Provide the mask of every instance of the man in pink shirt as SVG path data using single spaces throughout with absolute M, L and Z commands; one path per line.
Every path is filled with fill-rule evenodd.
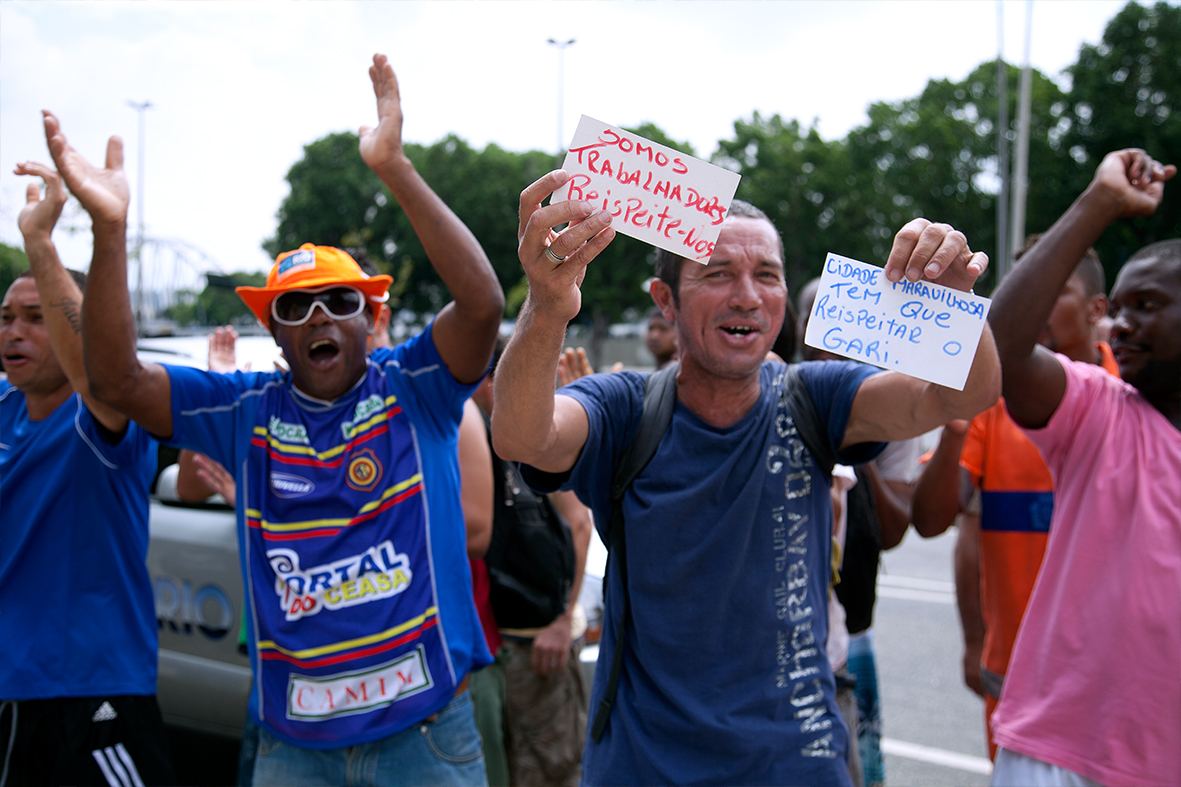
M 1151 215 L 1163 197 L 1164 182 L 1177 173 L 1136 149 L 1108 154 L 1089 186 L 997 289 L 989 317 L 1002 363 L 1004 399 L 1010 415 L 1039 447 L 1055 481 L 1055 505 L 1045 559 L 1015 645 L 998 708 L 991 721 L 998 750 L 993 785 L 1104 785 L 1118 787 L 1176 785 L 1181 775 L 1181 523 L 1181 238 L 1149 245 L 1132 256 L 1120 271 L 1110 298 L 1114 313 L 1111 343 L 1123 382 L 1092 365 L 1074 362 L 1037 345 L 1037 337 L 1077 259 L 1116 218 Z

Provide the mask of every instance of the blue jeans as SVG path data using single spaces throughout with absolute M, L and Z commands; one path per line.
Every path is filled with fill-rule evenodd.
M 861 763 L 866 787 L 875 787 L 885 782 L 885 768 L 880 746 L 881 734 L 881 711 L 876 669 L 876 661 L 873 646 L 873 634 L 871 628 L 850 637 L 847 670 L 856 677 L 855 694 L 858 705 L 858 728 L 856 732 L 856 743 L 860 748 Z
M 450 702 L 433 721 L 427 720 L 386 738 L 366 744 L 329 750 L 308 749 L 290 745 L 261 728 L 253 781 L 256 787 L 271 785 L 295 787 L 403 787 L 426 785 L 445 787 L 486 787 L 487 783 L 481 745 L 469 693 L 465 691 Z

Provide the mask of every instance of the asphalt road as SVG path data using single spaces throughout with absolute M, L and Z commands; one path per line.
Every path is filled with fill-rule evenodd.
M 892 787 L 939 787 L 987 785 L 990 771 L 983 723 L 983 702 L 963 685 L 961 669 L 962 644 L 952 581 L 952 550 L 956 536 L 954 530 L 935 539 L 923 540 L 911 530 L 899 547 L 883 555 L 874 625 L 880 691 L 882 698 L 886 784 Z

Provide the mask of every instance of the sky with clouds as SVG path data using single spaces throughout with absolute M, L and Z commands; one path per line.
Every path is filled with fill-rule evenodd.
M 651 121 L 707 158 L 740 118 L 776 114 L 816 126 L 825 139 L 837 139 L 865 121 L 869 104 L 915 96 L 932 78 L 960 79 L 998 53 L 998 6 L 1002 7 L 1004 54 L 1010 62 L 1022 63 L 1028 4 L 1022 0 L 868 0 L 768 2 L 636 0 L 499 2 L 209 2 L 2 0 L 0 18 L 0 241 L 20 245 L 16 221 L 29 179 L 11 174 L 17 161 L 47 159 L 39 110 L 53 109 L 71 143 L 94 162 L 102 161 L 108 135 L 124 137 L 133 234 L 139 200 L 137 112 L 127 102 L 151 101 L 146 118 L 144 213 L 146 234 L 197 249 L 223 270 L 265 270 L 271 262 L 259 244 L 273 233 L 288 169 L 317 137 L 375 122 L 376 114 L 367 68 L 375 51 L 388 54 L 402 85 L 405 139 L 427 145 L 452 132 L 479 149 L 491 142 L 513 151 L 558 149 L 558 49 L 546 41 L 576 39 L 564 52 L 563 135 L 571 135 L 581 113 L 621 127 Z M 1125 3 L 1111 0 L 1039 0 L 1032 4 L 1032 65 L 1058 80 L 1083 43 L 1098 43 L 1106 23 Z M 65 264 L 83 269 L 89 264 L 89 221 L 76 215 L 63 220 L 83 229 L 56 237 Z

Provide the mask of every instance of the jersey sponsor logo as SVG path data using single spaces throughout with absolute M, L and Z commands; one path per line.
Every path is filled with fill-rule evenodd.
M 276 283 L 283 281 L 286 277 L 302 270 L 314 270 L 316 266 L 315 255 L 312 250 L 298 250 L 283 259 L 279 264 L 276 279 Z
M 268 430 L 270 434 L 280 441 L 304 444 L 309 444 L 309 439 L 304 425 L 286 423 L 281 421 L 273 415 L 268 422 Z
M 395 551 L 392 541 L 386 540 L 359 554 L 304 570 L 300 569 L 298 552 L 285 548 L 267 550 L 267 557 L 276 575 L 275 589 L 280 605 L 289 621 L 316 614 L 323 608 L 333 610 L 371 602 L 398 595 L 410 586 L 413 576 L 408 556 Z
M 373 395 L 361 401 L 355 407 L 353 418 L 341 424 L 341 429 L 344 439 L 349 440 L 358 433 L 366 420 L 375 414 L 383 412 L 385 401 L 381 396 Z
M 434 685 L 426 660 L 423 647 L 419 645 L 415 650 L 393 661 L 366 670 L 321 677 L 312 677 L 290 674 L 288 688 L 287 718 L 308 721 L 318 721 L 349 715 L 368 712 L 429 689 Z
M 315 490 L 315 484 L 311 481 L 299 476 L 271 471 L 269 479 L 271 490 L 277 496 L 283 498 L 295 498 L 308 495 Z
M 382 467 L 375 454 L 371 449 L 366 448 L 349 461 L 346 478 L 347 484 L 353 489 L 364 492 L 370 491 L 376 487 L 382 475 Z

